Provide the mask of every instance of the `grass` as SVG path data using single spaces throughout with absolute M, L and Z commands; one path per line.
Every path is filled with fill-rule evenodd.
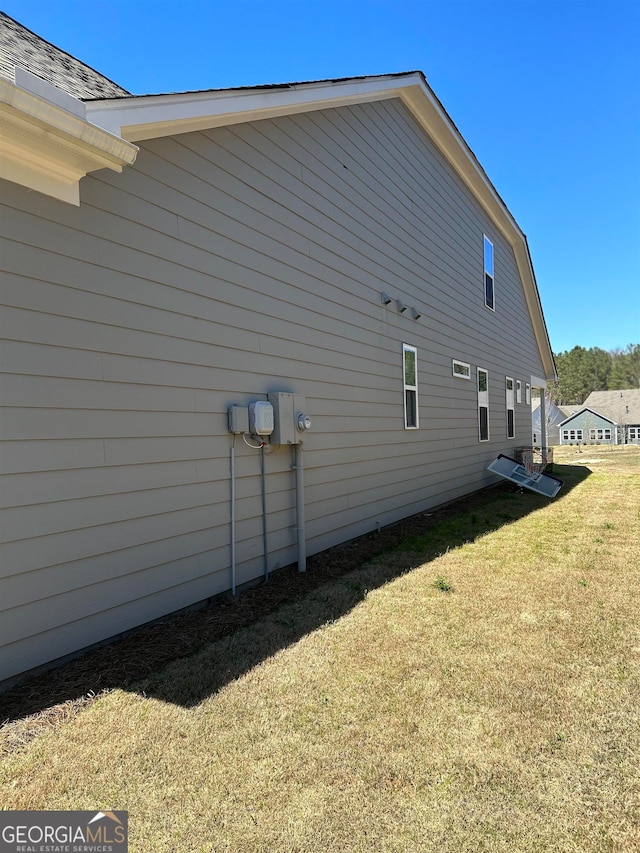
M 417 535 L 407 535 L 402 546 L 274 611 L 260 620 L 161 668 L 128 689 L 114 689 L 4 758 L 0 771 L 1 801 L 7 809 L 125 809 L 129 810 L 130 849 L 139 853 L 228 851 L 409 853 L 485 851 L 511 853 L 558 851 L 631 853 L 640 849 L 640 573 L 637 565 L 640 518 L 640 449 L 599 447 L 556 451 L 556 474 L 567 481 L 556 501 L 511 492 Z

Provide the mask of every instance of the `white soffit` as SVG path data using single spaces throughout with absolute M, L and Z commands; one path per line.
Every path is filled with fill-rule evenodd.
M 123 166 L 134 162 L 138 150 L 136 146 L 87 121 L 83 103 L 22 69 L 16 68 L 14 82 L 0 78 L 0 177 L 17 183 L 75 205 L 79 205 L 79 180 L 88 173 L 103 168 L 121 171 Z

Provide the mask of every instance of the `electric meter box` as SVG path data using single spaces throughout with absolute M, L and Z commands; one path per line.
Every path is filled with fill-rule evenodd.
M 270 443 L 280 445 L 293 445 L 303 442 L 304 430 L 310 427 L 310 420 L 306 414 L 306 398 L 302 395 L 284 392 L 268 393 L 268 400 L 272 404 L 274 413 L 274 427 Z M 298 419 L 300 415 L 305 416 L 309 426 L 305 426 L 303 430 L 298 428 Z
M 249 404 L 249 430 L 251 434 L 262 436 L 272 434 L 274 429 L 274 410 L 272 404 L 266 401 L 257 401 Z

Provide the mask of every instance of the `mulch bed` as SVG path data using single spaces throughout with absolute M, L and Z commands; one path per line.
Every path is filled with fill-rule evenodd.
M 274 571 L 267 583 L 242 590 L 234 597 L 228 593 L 215 597 L 204 608 L 166 618 L 135 630 L 122 639 L 95 649 L 57 668 L 31 678 L 0 694 L 0 756 L 23 747 L 40 731 L 72 717 L 106 691 L 127 686 L 143 678 L 171 661 L 193 653 L 208 643 L 224 637 L 272 612 L 282 605 L 298 599 L 330 580 L 340 577 L 385 552 L 395 549 L 408 537 L 420 536 L 445 519 L 465 513 L 484 505 L 510 487 L 501 484 L 409 518 L 308 558 L 306 573 L 299 573 L 295 565 Z

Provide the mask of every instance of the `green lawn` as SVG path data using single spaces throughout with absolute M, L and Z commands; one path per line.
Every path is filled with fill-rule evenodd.
M 373 853 L 594 851 L 640 851 L 640 449 L 590 447 L 557 451 L 555 473 L 567 482 L 555 501 L 509 492 L 420 536 L 409 537 L 404 546 L 170 665 L 129 689 L 113 690 L 5 756 L 0 772 L 1 801 L 7 809 L 128 809 L 131 851 L 315 853 Z

